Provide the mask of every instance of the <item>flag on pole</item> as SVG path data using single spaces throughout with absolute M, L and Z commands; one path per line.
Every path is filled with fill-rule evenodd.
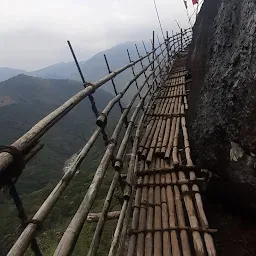
M 184 3 L 187 10 L 188 8 L 187 1 L 185 0 L 184 1 Z
M 198 4 L 198 0 L 192 0 L 193 5 Z

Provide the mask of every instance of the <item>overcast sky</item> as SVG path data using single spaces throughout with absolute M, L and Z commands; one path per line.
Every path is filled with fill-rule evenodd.
M 72 60 L 71 55 L 67 46 L 66 40 L 70 40 L 78 56 L 79 60 L 86 60 L 94 54 L 117 44 L 128 41 L 134 41 L 150 38 L 153 30 L 160 34 L 156 15 L 154 7 L 153 0 L 1 0 L 0 15 L 0 67 L 7 67 L 31 70 L 35 70 L 59 62 Z M 182 27 L 188 27 L 188 20 L 185 10 L 183 0 L 156 0 L 163 26 L 164 31 L 173 29 L 177 30 L 177 25 L 174 20 L 178 21 Z M 188 0 L 189 9 L 191 14 L 193 11 L 192 0 Z

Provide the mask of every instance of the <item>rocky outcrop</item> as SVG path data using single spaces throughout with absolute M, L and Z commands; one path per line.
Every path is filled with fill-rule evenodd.
M 192 74 L 190 109 L 190 133 L 193 149 L 197 163 L 214 172 L 219 176 L 215 193 L 219 192 L 223 198 L 236 206 L 256 210 L 256 2 L 252 0 L 205 0 L 194 28 L 194 34 L 189 56 L 188 66 Z

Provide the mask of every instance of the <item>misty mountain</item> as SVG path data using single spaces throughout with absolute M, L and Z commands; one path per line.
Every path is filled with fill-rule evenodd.
M 111 48 L 101 52 L 95 55 L 89 59 L 85 61 L 80 61 L 79 63 L 85 78 L 89 82 L 94 82 L 98 80 L 104 76 L 108 74 L 108 72 L 104 58 L 105 53 L 108 59 L 109 65 L 112 71 L 125 65 L 129 63 L 127 52 L 128 48 L 130 53 L 132 61 L 138 58 L 137 52 L 135 47 L 135 43 L 137 43 L 139 51 L 141 55 L 145 55 L 145 50 L 141 42 L 127 42 L 115 46 Z M 0 68 L 0 81 L 3 81 L 17 75 L 17 74 L 24 73 L 29 76 L 39 77 L 47 79 L 69 79 L 76 80 L 80 82 L 81 79 L 76 67 L 75 62 L 62 62 L 60 63 L 54 64 L 41 69 L 35 71 L 27 72 L 23 70 L 17 70 L 6 68 Z M 115 82 L 119 92 L 125 85 L 133 76 L 131 68 L 130 68 L 121 74 L 116 77 Z M 108 83 L 101 87 L 106 91 L 114 94 L 112 83 L 108 81 Z M 124 100 L 128 99 L 134 94 L 135 86 L 134 84 L 131 89 L 129 89 L 126 96 Z M 135 67 L 135 71 L 138 72 L 141 70 L 141 64 L 137 63 Z M 146 47 L 149 52 L 151 50 L 151 46 L 150 42 L 146 42 Z M 141 83 L 144 79 L 143 75 L 139 81 Z M 145 66 L 148 62 L 146 59 L 144 63 Z M 79 56 L 76 57 L 79 59 Z
M 97 54 L 85 61 L 80 61 L 79 63 L 82 70 L 86 79 L 91 82 L 97 80 L 108 73 L 104 58 L 104 53 L 107 56 L 109 63 L 111 69 L 113 70 L 122 66 L 129 63 L 127 52 L 127 48 L 130 53 L 133 60 L 138 58 L 137 53 L 135 47 L 135 43 L 137 43 L 141 55 L 145 55 L 145 51 L 141 43 L 135 42 L 125 42 L 108 49 Z M 27 74 L 44 78 L 64 79 L 68 78 L 77 80 L 81 81 L 80 77 L 74 62 L 63 62 L 52 65 L 35 71 L 29 72 Z M 150 51 L 150 46 L 147 42 L 146 46 Z M 79 56 L 76 57 L 79 59 Z
M 6 67 L 0 67 L 0 81 L 3 81 L 8 79 L 19 74 L 21 74 L 27 71 L 24 70 L 16 69 L 14 69 Z
M 145 50 L 142 43 L 132 42 L 126 42 L 113 47 L 107 50 L 101 52 L 95 55 L 89 59 L 85 61 L 80 61 L 79 63 L 86 81 L 93 82 L 98 80 L 104 76 L 108 74 L 108 72 L 104 58 L 104 53 L 107 56 L 110 67 L 112 71 L 116 69 L 129 63 L 127 52 L 128 48 L 130 53 L 132 61 L 138 58 L 137 52 L 135 47 L 135 43 L 137 43 L 139 51 L 141 55 L 145 55 Z M 68 62 L 66 63 L 62 62 L 46 67 L 42 69 L 26 73 L 29 75 L 44 78 L 67 79 L 65 78 L 81 81 L 81 79 L 74 62 Z M 118 91 L 122 89 L 127 81 L 133 77 L 131 69 L 129 69 L 121 74 L 115 78 Z M 113 94 L 113 88 L 110 82 L 105 85 L 101 88 Z M 137 71 L 141 69 L 141 65 L 142 64 L 138 63 L 135 68 Z M 149 41 L 146 45 L 147 50 L 150 51 L 151 47 Z M 144 63 L 148 63 L 145 60 Z M 76 57 L 79 59 L 79 56 Z

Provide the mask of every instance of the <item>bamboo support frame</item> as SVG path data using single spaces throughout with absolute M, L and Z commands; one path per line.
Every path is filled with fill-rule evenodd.
M 103 180 L 106 171 L 109 164 L 111 160 L 112 155 L 116 145 L 113 141 L 117 140 L 119 135 L 126 116 L 127 116 L 133 104 L 129 104 L 129 107 L 126 108 L 123 113 L 113 133 L 111 138 L 112 140 L 107 147 L 106 151 L 95 173 L 95 175 L 91 184 L 78 210 L 71 221 L 60 242 L 54 254 L 55 255 L 68 255 L 72 251 L 80 233 L 84 223 L 91 208 L 94 200 L 97 194 L 99 188 Z M 141 99 L 139 105 L 138 103 L 138 108 L 141 108 L 146 96 L 148 95 L 148 91 L 145 96 Z
M 147 96 L 149 92 L 149 89 L 144 96 L 143 96 L 135 110 L 131 118 L 125 134 L 122 141 L 117 154 L 117 159 L 115 165 L 115 169 L 116 171 L 113 178 L 111 185 L 104 203 L 103 209 L 102 210 L 102 214 L 95 231 L 88 255 L 96 255 L 101 236 L 106 219 L 107 214 L 109 210 L 113 195 L 115 189 L 118 181 L 119 180 L 121 164 L 120 161 L 122 161 L 123 155 L 129 139 L 132 129 L 140 111 Z M 132 177 L 128 176 L 130 173 L 128 172 L 127 176 L 126 180 L 130 180 L 131 178 Z M 134 167 L 132 164 L 131 166 L 132 170 Z M 150 102 L 150 100 L 147 105 L 148 106 Z
M 174 62 L 169 50 L 178 43 L 181 50 L 188 45 L 184 35 L 191 30 L 184 30 L 172 37 L 166 39 L 164 43 L 144 56 L 113 72 L 97 82 L 89 85 L 36 125 L 27 133 L 13 144 L 19 150 L 26 152 L 26 159 L 30 160 L 42 147 L 41 142 L 32 148 L 35 143 L 48 130 L 82 100 L 93 93 L 99 87 L 129 67 L 134 71 L 134 65 L 139 62 L 142 64 L 142 70 L 109 102 L 97 120 L 98 127 L 81 151 L 77 153 L 73 161 L 68 167 L 65 174 L 32 219 L 36 222 L 29 223 L 7 255 L 23 255 L 34 237 L 38 224 L 43 222 L 71 180 L 105 125 L 107 116 L 113 107 L 123 96 L 131 85 L 143 74 L 146 79 L 123 112 L 115 128 L 104 155 L 96 171 L 92 182 L 84 197 L 78 210 L 71 221 L 53 255 L 68 255 L 72 252 L 85 221 L 90 222 L 98 222 L 88 255 L 96 255 L 106 220 L 119 218 L 108 256 L 121 255 L 125 253 L 125 239 L 127 238 L 127 255 L 156 255 L 191 256 L 194 250 L 197 256 L 209 255 L 215 256 L 216 252 L 211 233 L 216 231 L 210 228 L 204 211 L 199 189 L 196 182 L 201 181 L 196 176 L 190 154 L 190 148 L 185 116 L 188 107 L 185 83 L 184 54 L 176 54 Z M 115 172 L 107 195 L 101 213 L 90 213 L 91 207 L 103 181 L 107 169 L 112 159 L 121 130 L 138 95 L 141 98 L 130 119 L 124 136 L 118 150 L 114 164 Z M 141 109 L 144 111 L 137 126 L 128 168 L 126 176 L 126 184 L 124 192 L 124 201 L 121 211 L 115 212 L 109 212 L 111 202 L 119 179 L 123 161 L 128 142 L 134 128 Z M 9 153 L 0 153 L 0 173 L 6 169 L 13 160 Z M 155 77 L 145 94 L 142 98 L 140 93 L 151 76 Z M 144 58 L 149 58 L 152 53 L 153 59 L 144 69 L 142 62 Z M 143 105 L 155 83 L 156 87 L 144 108 Z M 155 67 L 149 75 L 144 72 L 154 64 Z M 129 233 L 129 226 L 132 211 L 131 229 L 135 232 Z M 189 243 L 189 235 L 192 235 L 193 245 Z M 181 142 L 184 143 L 184 152 L 180 150 Z M 168 64 L 161 66 L 166 60 L 166 56 L 168 56 Z M 189 227 L 185 216 L 185 211 L 188 215 Z M 188 171 L 189 178 L 185 176 L 184 170 Z M 154 56 L 158 48 L 160 53 Z M 167 50 L 167 55 L 163 55 L 164 50 Z M 173 64 L 171 72 L 167 71 Z M 146 129 L 142 135 L 144 124 Z M 187 169 L 182 166 L 186 162 Z M 162 51 L 162 45 L 167 47 Z M 159 55 L 163 57 L 159 62 Z M 169 46 L 172 41 L 173 45 Z
M 129 179 L 130 184 L 134 184 L 132 186 L 132 191 L 130 192 L 131 194 L 135 192 L 135 185 L 131 179 L 134 179 L 136 176 L 138 165 L 135 163 L 138 163 L 138 158 L 136 154 L 138 143 L 139 134 L 141 129 L 143 120 L 145 116 L 145 114 L 144 113 L 141 117 L 139 124 L 136 131 L 136 134 L 132 150 L 132 153 L 130 162 L 129 167 L 128 174 L 130 178 Z M 115 232 L 113 240 L 109 252 L 108 256 L 114 256 L 117 249 L 119 237 L 123 223 L 126 213 L 127 208 L 130 202 L 129 203 L 130 198 L 128 193 L 126 197 L 124 197 L 124 202 L 121 210 L 121 214 L 118 221 Z M 150 89 L 149 87 L 148 92 Z

